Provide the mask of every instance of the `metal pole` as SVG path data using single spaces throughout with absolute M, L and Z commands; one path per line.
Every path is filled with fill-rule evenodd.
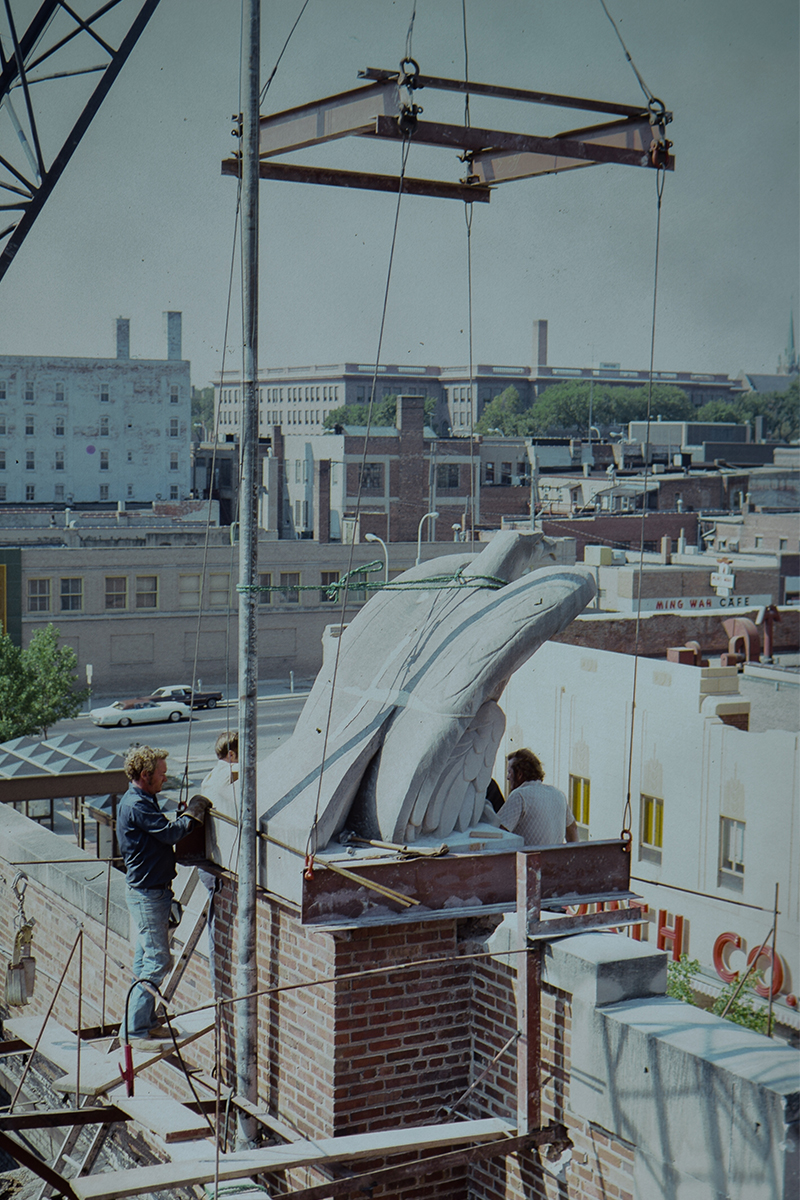
M 773 973 L 775 969 L 776 949 L 776 941 L 778 917 L 779 883 L 776 881 L 773 917 L 772 940 L 772 969 Z M 769 1037 L 773 1037 L 773 1002 L 774 990 L 772 984 L 773 977 L 771 973 L 770 982 L 770 987 L 768 1007 L 768 1018 L 767 1033 Z
M 236 993 L 249 997 L 236 1004 L 236 1068 L 238 1093 L 254 1103 L 257 1099 L 257 999 L 251 994 L 257 989 L 256 934 L 256 850 L 257 682 L 258 674 L 256 586 L 257 582 L 258 312 L 258 249 L 260 0 L 243 0 L 243 36 L 245 40 L 241 199 L 242 227 L 243 345 L 243 404 L 241 438 L 239 584 L 239 660 L 238 664 L 241 833 L 238 863 L 238 925 Z M 241 1149 L 253 1144 L 256 1131 L 254 1119 L 240 1113 L 238 1145 Z

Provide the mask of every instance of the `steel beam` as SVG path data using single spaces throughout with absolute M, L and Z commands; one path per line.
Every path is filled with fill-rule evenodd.
M 464 897 L 465 908 L 476 897 L 481 907 L 513 912 L 516 904 L 515 866 L 516 851 L 495 853 L 451 854 L 435 858 L 374 860 L 365 857 L 347 858 L 348 866 L 357 868 L 359 875 L 419 900 L 427 912 L 415 907 L 414 920 L 440 920 L 445 915 L 453 916 L 452 898 Z M 630 898 L 630 856 L 621 840 L 568 843 L 536 850 L 542 870 L 542 902 L 545 907 L 572 905 L 599 900 L 620 902 Z M 303 877 L 302 923 L 313 925 L 339 925 L 368 917 L 373 900 L 364 896 L 362 887 L 324 868 L 324 857 L 317 857 L 313 878 Z M 392 918 L 386 916 L 386 901 L 376 894 L 374 904 L 379 904 L 384 923 L 391 923 Z
M 557 168 L 547 168 L 561 170 L 601 162 L 652 168 L 649 153 L 640 148 L 611 145 L 573 139 L 548 138 L 461 125 L 450 125 L 419 121 L 411 137 L 414 142 L 445 147 L 460 151 L 486 154 L 504 151 L 517 155 L 527 153 L 570 161 Z M 376 117 L 374 132 L 365 135 L 387 140 L 402 140 L 404 135 L 396 121 L 390 117 Z M 669 155 L 666 169 L 674 169 L 674 159 Z M 480 182 L 492 182 L 488 178 Z
M 415 90 L 426 88 L 528 102 L 559 107 L 606 113 L 629 117 L 640 117 L 647 114 L 646 108 L 535 91 L 524 89 L 485 84 L 423 75 L 418 75 L 414 82 Z M 388 71 L 372 68 L 359 72 L 359 77 L 380 82 L 396 81 L 399 77 L 397 71 Z
M 114 1105 L 102 1105 L 76 1109 L 64 1108 L 53 1110 L 42 1110 L 0 1115 L 0 1131 L 9 1132 L 45 1128 L 55 1128 L 65 1126 L 80 1126 L 88 1124 L 104 1124 L 129 1121 L 128 1115 Z
M 393 83 L 368 85 L 261 118 L 259 133 L 259 155 L 263 158 L 369 131 L 378 115 L 393 119 L 400 115 L 397 86 Z
M 552 154 L 512 150 L 492 150 L 474 155 L 471 165 L 474 174 L 482 184 L 494 184 L 593 165 L 601 161 L 624 161 L 607 157 L 609 151 L 620 151 L 634 156 L 635 162 L 626 161 L 626 165 L 651 165 L 649 157 L 650 145 L 653 139 L 653 130 L 648 120 L 632 120 L 626 122 L 600 126 L 593 130 L 573 131 L 558 136 L 551 141 L 582 145 L 587 148 L 588 160 L 565 154 Z M 674 169 L 674 160 L 670 157 L 668 169 Z
M 55 1171 L 20 1143 L 0 1130 L 0 1149 L 4 1150 L 21 1165 L 29 1169 L 46 1182 L 56 1188 L 56 1194 L 74 1200 L 79 1200 L 69 1181 Z
M 276 163 L 262 160 L 259 165 L 260 178 L 291 182 L 297 182 L 387 192 L 397 194 L 401 189 L 400 177 L 395 176 Z M 402 182 L 402 192 L 406 194 L 455 199 L 464 202 L 489 202 L 491 193 L 487 186 L 461 184 L 404 176 Z M 227 159 L 222 162 L 222 174 L 238 176 L 240 172 L 239 159 Z

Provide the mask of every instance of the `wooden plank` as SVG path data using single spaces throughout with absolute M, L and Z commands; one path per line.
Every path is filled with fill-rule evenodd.
M 80 1086 L 82 1095 L 102 1095 L 117 1085 L 121 1080 L 119 1061 L 122 1053 L 118 1050 L 109 1055 L 99 1057 L 100 1063 L 85 1064 L 82 1057 Z M 174 1053 L 174 1047 L 163 1038 L 164 1049 L 148 1051 L 133 1050 L 133 1065 L 134 1075 Z M 181 1048 L 214 1029 L 214 1022 L 209 1023 L 206 1013 L 193 1014 L 202 1018 L 205 1024 L 193 1031 L 181 1025 L 180 1029 L 175 1022 L 177 1045 Z M 52 1085 L 55 1090 L 62 1093 L 75 1092 L 77 1081 L 75 1073 L 70 1073 L 54 1081 Z
M 245 1178 L 266 1171 L 277 1171 L 309 1165 L 319 1165 L 435 1149 L 441 1146 L 490 1141 L 509 1136 L 514 1129 L 506 1122 L 494 1118 L 478 1121 L 468 1121 L 439 1126 L 431 1125 L 308 1141 L 219 1156 L 219 1182 Z M 210 1182 L 215 1179 L 217 1161 L 214 1148 L 203 1144 L 190 1162 L 160 1164 L 156 1166 L 116 1172 L 74 1180 L 73 1187 L 78 1200 L 122 1200 L 151 1192 Z
M 63 1070 L 75 1074 L 77 1066 L 77 1054 L 78 1040 L 76 1035 L 56 1022 L 52 1018 L 47 1021 L 36 1051 Z M 32 1048 L 35 1044 L 44 1024 L 43 1017 L 15 1017 L 4 1022 L 5 1029 Z M 81 1042 L 81 1077 L 87 1071 L 96 1070 L 108 1057 Z
M 115 1106 L 141 1126 L 155 1134 L 167 1144 L 209 1137 L 211 1131 L 208 1121 L 148 1082 L 137 1087 L 134 1097 L 127 1097 L 125 1084 L 115 1088 L 109 1095 Z

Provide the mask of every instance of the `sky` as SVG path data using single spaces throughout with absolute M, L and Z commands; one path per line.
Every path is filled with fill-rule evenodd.
M 183 311 L 183 356 L 191 361 L 193 384 L 205 387 L 222 367 L 235 222 L 236 182 L 220 174 L 220 162 L 233 151 L 231 114 L 239 111 L 240 5 L 233 0 L 162 0 L 0 286 L 0 353 L 113 357 L 115 318 L 130 317 L 133 357 L 165 358 L 164 310 Z M 647 87 L 675 114 L 668 131 L 677 163 L 663 190 L 654 363 L 656 370 L 772 373 L 786 348 L 792 304 L 798 321 L 798 8 L 795 0 L 605 0 Z M 550 364 L 576 367 L 615 361 L 630 370 L 649 366 L 657 211 L 655 172 L 616 165 L 598 166 L 499 186 L 488 205 L 475 204 L 471 231 L 474 362 L 524 366 L 533 363 L 533 322 L 548 319 Z M 259 363 L 271 367 L 375 361 L 396 203 L 392 195 L 265 180 L 261 185 Z M 644 102 L 637 80 L 599 0 L 466 0 L 469 75 L 472 80 L 637 105 Z M 467 242 L 464 205 L 457 201 L 405 196 L 401 203 L 381 356 L 382 363 L 462 365 L 469 362 Z M 366 66 L 394 69 L 404 55 L 414 0 L 309 0 L 261 109 L 266 114 L 353 88 Z M 464 77 L 462 0 L 417 0 L 411 52 L 425 75 Z M 603 118 L 539 106 L 473 97 L 471 124 L 547 136 Z M 398 174 L 400 146 L 350 138 L 292 155 L 290 161 Z M 262 0 L 262 78 L 267 78 L 302 7 L 302 0 Z M 38 85 L 37 107 L 57 99 L 42 137 L 47 155 L 91 76 Z M 457 181 L 464 168 L 452 152 L 411 145 L 407 173 Z M 425 90 L 423 120 L 461 123 L 463 99 Z M 241 364 L 241 307 L 236 266 L 225 354 L 228 368 Z M 14 131 L 6 112 L 0 112 L 0 154 L 20 160 Z M 17 24 L 24 28 L 40 0 L 11 0 Z

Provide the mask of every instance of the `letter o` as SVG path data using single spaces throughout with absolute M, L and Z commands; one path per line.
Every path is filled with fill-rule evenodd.
M 762 948 L 755 948 L 749 954 L 747 960 L 748 967 L 756 963 L 757 959 L 764 958 L 769 960 L 771 968 L 771 983 L 761 982 L 755 988 L 755 993 L 764 998 L 769 998 L 770 992 L 774 996 L 778 995 L 782 987 L 784 974 L 780 956 L 774 954 L 771 947 L 766 946 Z

